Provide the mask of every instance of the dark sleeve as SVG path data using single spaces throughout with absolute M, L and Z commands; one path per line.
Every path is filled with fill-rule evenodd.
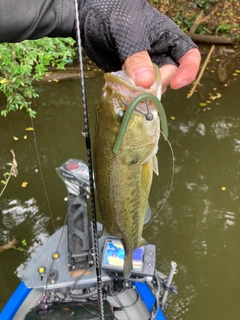
M 74 5 L 73 0 L 0 0 L 0 43 L 7 42 L 18 42 L 27 39 L 38 39 L 45 36 L 56 37 L 65 37 L 73 35 L 74 21 Z

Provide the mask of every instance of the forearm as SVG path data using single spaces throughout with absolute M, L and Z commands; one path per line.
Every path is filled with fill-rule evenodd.
M 18 42 L 27 39 L 38 39 L 45 36 L 56 37 L 65 37 L 73 35 L 74 21 L 74 6 L 72 0 L 0 0 L 0 43 L 7 42 Z

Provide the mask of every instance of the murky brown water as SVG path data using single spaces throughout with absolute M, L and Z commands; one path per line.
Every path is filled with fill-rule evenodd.
M 169 299 L 170 304 L 166 312 L 168 319 L 198 320 L 227 319 L 235 320 L 240 319 L 240 312 L 238 303 L 240 286 L 240 206 L 239 198 L 240 190 L 240 107 L 240 74 L 231 85 L 222 91 L 222 97 L 211 104 L 211 110 L 204 111 L 195 121 L 193 116 L 198 108 L 200 97 L 196 94 L 190 99 L 185 99 L 189 88 L 174 92 L 169 89 L 162 100 L 169 120 L 170 141 L 175 155 L 175 174 L 173 188 L 169 198 L 155 221 L 144 232 L 144 237 L 149 241 L 157 244 L 158 269 L 164 273 L 168 273 L 170 261 L 175 260 L 178 264 L 178 273 L 174 279 L 179 288 L 179 294 Z M 14 149 L 18 163 L 19 174 L 17 178 L 12 178 L 4 194 L 0 199 L 0 242 L 4 243 L 14 238 L 19 241 L 18 246 L 22 247 L 21 241 L 25 239 L 27 243 L 26 251 L 9 250 L 0 254 L 0 309 L 19 283 L 21 272 L 31 253 L 54 231 L 45 198 L 34 147 L 32 132 L 28 132 L 24 129 L 30 126 L 30 119 L 23 113 L 19 112 L 0 119 L 0 176 L 6 171 L 6 163 L 11 161 L 10 149 Z M 65 187 L 54 169 L 70 158 L 78 158 L 86 161 L 85 143 L 81 133 L 83 126 L 78 80 L 65 80 L 58 83 L 46 83 L 38 87 L 40 97 L 35 103 L 38 114 L 34 122 L 39 152 L 54 220 L 57 228 L 63 224 L 66 211 L 66 204 L 64 200 L 66 193 Z M 154 179 L 150 201 L 153 211 L 157 212 L 166 196 L 170 185 L 172 162 L 171 153 L 166 143 L 162 139 L 158 155 L 160 170 L 160 175 Z M 91 128 L 92 132 L 94 125 L 94 109 L 100 96 L 103 83 L 102 72 L 87 80 L 87 91 Z M 207 79 L 203 83 L 203 90 L 210 91 L 219 84 Z M 23 181 L 29 182 L 26 188 L 20 187 Z M 16 142 L 12 136 L 19 138 Z M 1 96 L 0 104 L 4 104 Z

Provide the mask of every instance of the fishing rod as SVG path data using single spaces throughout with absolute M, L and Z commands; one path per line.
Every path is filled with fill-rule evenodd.
M 101 271 L 98 246 L 97 229 L 96 209 L 95 205 L 94 184 L 93 172 L 91 150 L 91 145 L 89 125 L 87 104 L 86 97 L 85 83 L 84 79 L 83 62 L 80 31 L 79 22 L 79 15 L 78 4 L 77 0 L 74 0 L 75 10 L 75 20 L 77 40 L 78 48 L 78 52 L 80 76 L 80 81 L 82 96 L 82 106 L 84 121 L 84 128 L 83 135 L 85 136 L 88 165 L 89 173 L 90 193 L 91 205 L 92 217 L 93 231 L 94 241 L 95 261 L 96 265 L 97 285 L 98 303 L 100 316 L 100 320 L 104 320 L 104 309 L 103 305 L 102 284 Z

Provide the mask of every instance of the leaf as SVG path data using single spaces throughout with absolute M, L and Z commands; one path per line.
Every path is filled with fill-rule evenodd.
M 5 79 L 1 79 L 0 82 L 0 84 L 4 84 L 8 82 L 8 80 L 4 78 Z
M 2 175 L 5 177 L 10 175 L 10 173 L 8 172 L 6 172 Z
M 30 127 L 28 127 L 24 129 L 26 130 L 24 131 L 34 131 L 34 128 Z
M 28 185 L 28 182 L 23 182 L 21 186 L 24 188 L 25 187 Z
M 23 246 L 27 246 L 27 242 L 24 238 L 22 241 L 22 244 Z
M 1 179 L 1 183 L 5 185 L 6 183 L 6 181 L 2 180 Z
M 19 138 L 15 136 L 12 138 L 16 141 L 20 139 Z
M 221 97 L 221 94 L 219 93 L 217 93 L 216 96 L 211 96 L 209 97 L 213 100 L 217 99 Z
M 22 138 L 27 139 L 27 135 L 23 135 L 25 136 Z
M 10 162 L 7 163 L 8 166 L 12 166 L 12 163 Z

